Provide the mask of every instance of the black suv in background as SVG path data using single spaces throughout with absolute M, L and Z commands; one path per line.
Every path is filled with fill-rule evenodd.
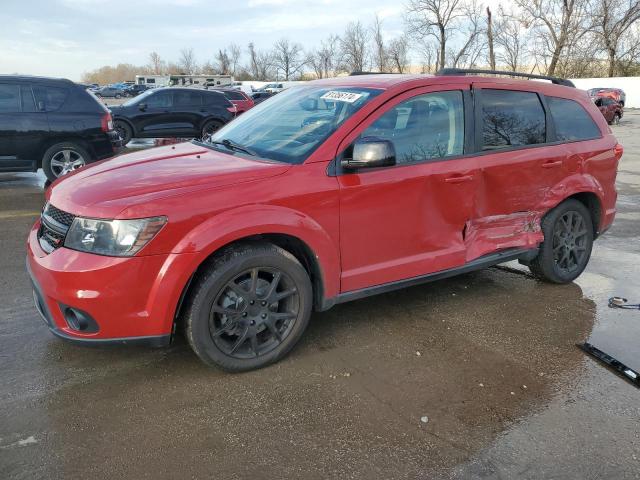
M 235 117 L 236 108 L 222 93 L 211 90 L 202 90 L 190 88 L 172 87 L 174 88 L 161 88 L 149 90 L 119 106 L 109 106 L 114 119 L 114 125 L 125 145 L 132 138 L 159 138 L 168 137 L 201 138 L 211 134 Z
M 65 79 L 55 79 L 39 77 L 0 75 L 0 172 L 35 171 L 40 167 L 51 182 L 62 175 L 94 161 L 113 156 L 121 141 L 113 127 L 110 113 L 105 106 L 82 86 Z
M 146 85 L 142 84 L 134 84 L 124 89 L 124 93 L 125 95 L 130 97 L 134 97 L 148 90 L 150 88 Z

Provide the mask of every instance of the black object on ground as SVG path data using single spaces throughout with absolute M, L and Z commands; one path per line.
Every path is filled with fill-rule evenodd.
M 625 309 L 640 310 L 640 304 L 628 304 L 628 299 L 621 297 L 611 297 L 608 301 L 608 306 L 611 308 L 618 308 Z
M 587 342 L 576 345 L 590 355 L 602 362 L 621 375 L 637 387 L 640 388 L 640 374 L 594 346 Z

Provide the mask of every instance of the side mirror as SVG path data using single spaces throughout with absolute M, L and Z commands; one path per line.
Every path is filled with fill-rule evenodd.
M 138 104 L 138 109 L 141 111 L 145 111 L 147 108 L 147 104 L 145 103 L 142 103 Z
M 341 163 L 343 168 L 348 169 L 370 168 L 396 165 L 396 158 L 394 144 L 389 140 L 382 139 L 375 137 L 365 137 L 356 141 L 353 145 L 353 149 L 352 158 L 344 158 Z

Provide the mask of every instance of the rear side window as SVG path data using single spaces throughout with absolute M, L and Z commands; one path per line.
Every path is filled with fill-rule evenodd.
M 557 140 L 562 141 L 571 141 L 591 139 L 600 137 L 601 133 L 597 125 L 585 109 L 578 102 L 568 99 L 553 97 L 547 97 L 547 102 L 553 119 Z
M 32 92 L 30 86 L 20 86 L 21 94 L 22 111 L 31 113 L 37 111 L 36 108 L 35 103 Z
M 227 99 L 223 94 L 216 92 L 210 92 L 205 95 L 205 104 L 212 105 L 210 104 L 218 105 L 222 105 L 226 106 L 231 105 Z
M 539 98 L 536 93 L 515 91 L 483 89 L 481 93 L 482 135 L 482 150 L 493 150 L 521 146 L 540 144 L 546 142 L 546 128 L 545 113 Z
M 202 104 L 202 98 L 200 92 L 182 91 L 174 91 L 174 106 L 178 107 L 183 106 L 197 106 Z
M 239 101 L 246 100 L 243 94 L 239 92 L 233 91 L 225 91 L 224 94 L 228 99 L 235 100 Z
M 13 113 L 21 111 L 20 100 L 19 86 L 15 84 L 0 84 L 0 113 Z
M 41 108 L 42 109 L 48 112 L 58 110 L 64 103 L 68 94 L 67 88 L 47 86 L 34 86 L 33 91 L 38 104 L 42 103 Z

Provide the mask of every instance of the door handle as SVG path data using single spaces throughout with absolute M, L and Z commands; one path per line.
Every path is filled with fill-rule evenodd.
M 542 164 L 542 168 L 554 168 L 552 167 L 562 166 L 563 163 L 562 160 L 558 160 L 560 161 L 552 161 Z
M 461 176 L 457 176 L 445 178 L 445 183 L 456 184 L 466 182 L 473 180 L 473 176 L 471 175 L 459 175 Z

